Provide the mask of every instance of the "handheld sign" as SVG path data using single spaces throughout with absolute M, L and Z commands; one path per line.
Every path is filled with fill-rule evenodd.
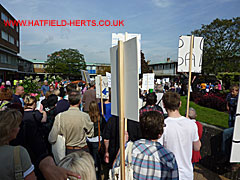
M 118 41 L 123 41 L 123 42 L 127 41 L 136 37 L 137 39 L 137 47 L 139 51 L 138 51 L 137 55 L 138 65 L 138 70 L 140 75 L 141 73 L 141 52 L 140 54 L 141 46 L 141 34 L 135 34 L 129 33 L 125 32 L 127 33 L 112 33 L 112 47 L 113 47 L 117 45 L 118 45 Z
M 180 36 L 179 42 L 178 55 L 178 72 L 189 72 L 190 53 L 190 46 L 191 36 Z M 203 37 L 194 37 L 193 41 L 192 56 L 192 68 L 191 72 L 200 73 L 201 73 L 202 66 L 202 62 L 203 46 L 204 41 Z
M 139 111 L 138 105 L 139 93 L 137 93 L 139 90 L 139 85 L 138 64 L 137 55 L 140 51 L 138 48 L 137 44 L 137 40 L 138 39 L 134 38 L 123 43 L 124 61 L 123 73 L 124 79 L 125 80 L 121 83 L 124 83 L 124 102 L 125 118 L 132 119 L 130 120 L 138 121 Z M 118 60 L 119 62 L 118 53 L 118 46 L 115 46 L 110 49 L 111 67 L 111 80 L 112 78 L 111 84 L 112 88 L 111 89 L 111 111 L 112 115 L 114 115 L 118 116 L 119 114 L 119 87 L 118 83 L 120 74 L 118 68 Z
M 88 85 L 90 82 L 90 76 L 88 72 L 89 71 L 81 70 L 82 80 L 84 80 Z
M 102 98 L 105 99 L 109 99 L 109 92 L 108 83 L 108 79 L 109 78 L 105 77 L 99 75 L 95 77 L 96 93 L 96 98 L 101 98 L 101 92 L 102 94 Z M 102 87 L 102 93 L 101 90 L 101 85 Z M 100 85 L 101 80 L 102 82 Z
M 145 90 L 154 89 L 154 73 L 146 73 L 142 75 L 144 76 L 143 77 L 142 90 Z
M 231 152 L 230 162 L 240 162 L 240 133 L 239 128 L 240 130 L 240 95 L 238 95 L 238 101 L 236 115 L 235 123 L 234 128 L 232 143 L 232 147 Z
M 111 73 L 106 72 L 106 76 L 108 79 L 108 87 L 111 88 Z

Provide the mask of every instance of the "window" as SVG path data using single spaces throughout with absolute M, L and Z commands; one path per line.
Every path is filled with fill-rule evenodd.
M 15 44 L 14 42 L 14 38 L 10 35 L 9 36 L 9 41 L 10 43 Z
M 0 54 L 0 62 L 3 63 L 7 63 L 7 55 L 5 54 Z
M 19 28 L 16 24 L 16 32 L 20 31 L 19 30 Z
M 8 21 L 8 17 L 2 12 L 1 13 L 1 18 L 4 22 L 4 20 L 7 21 Z
M 7 42 L 8 40 L 8 34 L 6 32 L 2 31 L 1 30 L 1 35 L 2 39 L 6 40 Z
M 19 41 L 17 39 L 16 44 L 18 48 L 19 46 Z

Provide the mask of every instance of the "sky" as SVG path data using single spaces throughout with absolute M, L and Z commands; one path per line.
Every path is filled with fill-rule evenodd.
M 210 24 L 215 18 L 224 19 L 229 19 L 240 16 L 240 0 L 117 0 L 45 0 L 1 0 L 1 4 L 18 20 L 37 20 L 41 19 L 52 20 L 109 20 L 124 20 L 124 26 L 116 26 L 102 27 L 98 26 L 80 27 L 72 27 L 68 26 L 64 27 L 55 27 L 51 26 L 43 27 L 20 27 L 20 55 L 24 58 L 46 60 L 48 55 L 56 51 L 69 48 L 78 49 L 84 56 L 87 63 L 110 63 L 110 52 L 112 33 L 134 33 L 141 34 L 141 47 L 146 59 L 152 63 L 165 62 L 168 56 L 172 60 L 177 60 L 179 35 L 189 35 L 193 30 L 200 29 L 203 24 Z

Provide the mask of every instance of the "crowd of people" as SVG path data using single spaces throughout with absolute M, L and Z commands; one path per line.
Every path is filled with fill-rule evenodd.
M 63 180 L 70 179 L 101 179 L 104 173 L 104 179 L 108 179 L 108 171 L 112 176 L 116 178 L 113 170 L 120 166 L 119 149 L 119 118 L 111 114 L 111 93 L 109 93 L 109 99 L 105 99 L 102 113 L 100 101 L 96 97 L 95 83 L 92 81 L 88 84 L 76 84 L 69 82 L 61 84 L 57 82 L 50 84 L 45 80 L 41 88 L 41 96 L 38 100 L 32 93 L 25 94 L 23 86 L 16 86 L 13 94 L 10 86 L 6 87 L 4 84 L 0 91 L 0 158 L 1 162 L 8 162 L 0 165 L 0 179 L 25 179 L 29 180 L 36 179 Z M 139 112 L 140 116 L 139 121 L 127 120 L 126 147 L 128 146 L 129 142 L 133 142 L 131 148 L 131 162 L 133 169 L 133 179 L 193 179 L 193 172 L 194 166 L 201 158 L 200 152 L 202 131 L 202 125 L 196 119 L 197 113 L 195 109 L 190 108 L 188 117 L 182 116 L 179 111 L 181 104 L 180 95 L 181 87 L 167 84 L 161 85 L 156 85 L 152 93 L 139 90 L 140 95 L 139 104 Z M 232 89 L 237 92 L 228 98 L 228 107 L 232 110 L 233 98 L 237 98 L 238 89 L 234 88 Z M 54 149 L 53 145 L 59 144 L 58 148 Z M 231 123 L 236 118 L 231 116 Z M 129 160 L 127 157 L 126 164 Z

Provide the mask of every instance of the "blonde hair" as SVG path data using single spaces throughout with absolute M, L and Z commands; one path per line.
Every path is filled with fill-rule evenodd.
M 55 89 L 53 92 L 53 94 L 55 94 L 57 96 L 61 95 L 60 94 L 60 90 L 59 89 Z
M 58 165 L 59 166 L 76 173 L 80 175 L 81 176 L 81 180 L 96 180 L 96 175 L 95 170 L 94 161 L 91 155 L 88 153 L 84 151 L 80 150 L 81 151 L 74 152 L 69 154 L 60 161 Z M 76 180 L 77 178 L 70 176 L 72 177 L 67 177 L 71 180 Z
M 89 114 L 91 121 L 96 123 L 98 120 L 99 117 L 100 119 L 100 114 L 98 105 L 95 101 L 91 101 L 93 102 L 90 102 L 89 109 Z
M 22 113 L 15 109 L 7 109 L 5 110 L 0 112 L 0 145 L 8 144 L 10 136 L 11 136 L 12 129 L 19 127 L 20 124 L 22 120 Z
M 24 97 L 24 104 L 25 108 L 31 106 L 38 101 L 36 99 L 34 96 L 26 95 Z

